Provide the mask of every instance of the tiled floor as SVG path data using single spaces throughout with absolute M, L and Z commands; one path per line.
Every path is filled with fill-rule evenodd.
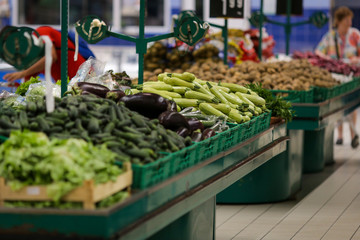
M 360 147 L 354 150 L 350 146 L 350 140 L 347 123 L 344 124 L 344 146 L 335 146 L 334 155 L 336 164 L 326 167 L 324 171 L 314 174 L 304 174 L 302 184 L 302 190 L 297 194 L 295 199 L 278 203 L 268 204 L 236 205 L 217 205 L 216 218 L 216 240 L 258 240 L 262 239 L 267 240 L 345 240 L 360 240 Z

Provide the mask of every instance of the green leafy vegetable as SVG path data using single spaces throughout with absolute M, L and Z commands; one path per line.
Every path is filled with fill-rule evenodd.
M 261 97 L 265 99 L 266 103 L 266 107 L 270 110 L 272 110 L 272 116 L 284 118 L 283 119 L 287 122 L 291 121 L 295 112 L 295 111 L 292 110 L 292 106 L 291 103 L 278 96 L 273 96 L 273 95 L 270 90 L 266 89 L 263 88 L 261 83 L 252 83 L 245 86 L 255 92 Z
M 15 93 L 21 95 L 21 96 L 25 96 L 25 94 L 28 90 L 29 86 L 34 83 L 38 83 L 42 81 L 39 80 L 39 76 L 35 77 L 31 77 L 30 80 L 25 82 L 21 84 L 20 85 L 17 89 Z
M 39 132 L 19 131 L 13 131 L 9 139 L 0 146 L 0 175 L 6 179 L 12 189 L 17 190 L 29 185 L 47 185 L 47 194 L 55 201 L 59 201 L 62 196 L 79 186 L 86 180 L 94 179 L 95 184 L 108 182 L 109 180 L 115 181 L 117 176 L 123 171 L 115 165 L 114 166 L 116 154 L 107 149 L 106 145 L 93 146 L 92 144 L 80 139 L 73 139 L 59 140 L 57 139 L 49 140 L 45 134 Z

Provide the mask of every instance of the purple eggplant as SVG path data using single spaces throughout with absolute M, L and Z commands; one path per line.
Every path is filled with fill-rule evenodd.
M 82 91 L 81 94 L 82 95 L 89 95 L 94 96 L 98 98 L 100 98 L 100 97 L 90 92 L 86 91 Z
M 213 129 L 209 128 L 205 129 L 202 133 L 202 139 L 200 140 L 203 140 L 211 137 L 216 135 L 216 133 Z
M 99 84 L 86 82 L 77 82 L 72 88 L 72 90 L 65 92 L 64 95 L 69 94 L 69 93 L 73 95 L 83 95 L 84 92 L 93 94 L 102 98 L 105 98 L 107 93 L 107 92 L 111 91 L 107 87 Z
M 177 112 L 170 111 L 166 111 L 162 113 L 161 113 L 158 119 L 159 119 L 160 124 L 161 124 L 167 129 L 173 130 L 175 131 L 181 127 L 189 128 L 190 127 L 185 117 L 179 113 Z
M 188 128 L 182 127 L 180 128 L 176 131 L 178 135 L 184 138 L 188 136 L 189 136 L 190 132 L 190 130 Z
M 190 127 L 189 129 L 192 131 L 194 131 L 198 129 L 200 129 L 202 132 L 204 128 L 204 126 L 201 121 L 196 118 L 188 118 L 187 121 Z
M 156 94 L 150 93 L 136 93 L 138 94 L 131 95 L 127 95 L 121 98 L 120 101 L 124 102 L 126 107 L 143 115 L 147 117 L 152 119 L 154 118 L 158 118 L 160 114 L 168 110 L 169 104 L 170 104 L 168 100 Z
M 191 136 L 192 141 L 197 142 L 201 141 L 202 139 L 202 134 L 200 130 L 199 129 L 195 131 L 194 131 Z
M 116 102 L 118 102 L 121 98 L 125 96 L 125 93 L 121 90 L 109 90 L 111 91 L 107 92 L 106 97 L 108 99 L 110 99 Z

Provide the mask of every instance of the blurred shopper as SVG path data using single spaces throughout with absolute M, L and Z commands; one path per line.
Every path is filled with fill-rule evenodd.
M 352 24 L 353 12 L 349 8 L 345 7 L 340 7 L 335 11 L 334 18 L 334 29 L 329 31 L 322 39 L 318 45 L 315 52 L 318 55 L 325 58 L 339 59 L 347 63 L 352 64 L 360 65 L 360 32 L 355 28 L 351 28 Z M 351 137 L 351 147 L 356 148 L 359 144 L 359 138 L 355 131 L 356 121 L 356 110 L 351 115 L 350 125 Z M 343 142 L 343 127 L 341 122 L 338 127 L 338 138 L 335 144 L 341 145 Z
M 61 79 L 61 32 L 51 27 L 45 26 L 35 29 L 40 35 L 49 36 L 49 37 L 53 44 L 52 51 L 52 61 L 51 74 L 52 78 L 56 81 Z M 79 37 L 79 53 L 77 61 L 74 61 L 75 48 L 74 37 L 74 33 L 69 33 L 68 38 L 68 75 L 70 79 L 75 76 L 78 69 L 81 64 L 87 60 L 90 56 L 94 57 L 94 55 L 88 47 L 84 40 Z M 20 71 L 12 73 L 5 74 L 3 78 L 8 81 L 13 81 L 24 78 L 28 79 L 32 76 L 36 76 L 41 73 L 44 73 L 45 65 L 45 57 L 42 57 L 40 60 L 27 69 Z

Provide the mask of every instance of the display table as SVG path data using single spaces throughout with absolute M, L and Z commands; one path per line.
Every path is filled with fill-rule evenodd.
M 356 88 L 341 95 L 319 103 L 295 103 L 293 104 L 296 116 L 295 116 L 293 121 L 288 124 L 288 129 L 291 131 L 304 131 L 303 161 L 303 170 L 305 173 L 321 171 L 324 168 L 325 164 L 329 164 L 333 163 L 333 133 L 337 122 L 357 108 L 360 104 L 360 88 Z
M 280 123 L 231 148 L 212 157 L 157 185 L 135 193 L 125 201 L 105 210 L 69 210 L 47 209 L 20 209 L 0 208 L 0 234 L 5 239 L 9 238 L 14 239 L 34 238 L 39 239 L 64 239 L 68 237 L 75 239 L 144 239 L 154 235 L 153 239 L 204 239 L 195 237 L 205 233 L 208 239 L 214 239 L 215 199 L 216 195 L 255 169 L 286 150 L 288 138 L 286 134 L 286 124 Z

